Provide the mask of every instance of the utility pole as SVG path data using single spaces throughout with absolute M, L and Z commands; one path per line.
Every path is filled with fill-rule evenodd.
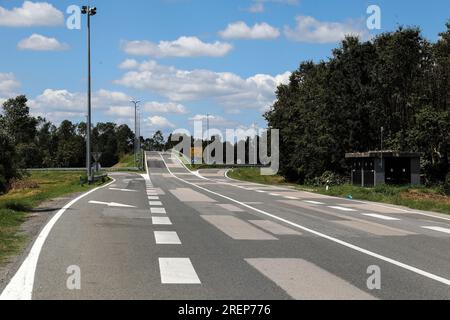
M 140 138 L 139 136 L 138 138 L 137 121 L 137 114 L 138 104 L 142 101 L 136 100 L 131 100 L 130 102 L 134 104 L 134 110 L 135 124 L 135 128 L 134 132 L 135 134 L 134 149 L 134 153 L 135 163 L 136 167 L 138 165 L 137 163 L 138 159 L 137 158 L 138 146 Z
M 93 182 L 92 168 L 91 161 L 92 161 L 91 156 L 91 124 L 92 120 L 91 115 L 92 115 L 91 108 L 91 47 L 90 20 L 91 16 L 96 15 L 97 11 L 97 7 L 83 6 L 81 13 L 87 15 L 87 31 L 88 35 L 87 37 L 88 45 L 87 43 L 88 53 L 88 75 L 87 102 L 88 106 L 87 119 L 86 146 L 86 161 L 88 181 L 89 183 Z

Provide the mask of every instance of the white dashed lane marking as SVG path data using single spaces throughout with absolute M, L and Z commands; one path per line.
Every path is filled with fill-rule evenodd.
M 337 206 L 329 206 L 329 208 L 341 211 L 350 212 L 355 212 L 356 210 L 348 208 Z
M 151 206 L 162 206 L 162 202 L 160 201 L 150 201 L 149 204 Z
M 150 208 L 151 213 L 154 214 L 166 214 L 166 212 L 165 208 Z
M 153 225 L 172 225 L 172 224 L 171 220 L 167 217 L 152 217 L 152 221 Z
M 139 192 L 136 190 L 125 189 L 113 188 L 109 188 L 109 190 L 114 191 L 129 192 Z
M 324 203 L 316 201 L 310 201 L 306 200 L 308 201 L 303 201 L 310 204 L 319 205 L 324 205 Z
M 435 231 L 445 233 L 450 234 L 450 229 L 441 227 L 425 226 L 422 228 Z
M 180 245 L 181 241 L 176 232 L 170 231 L 155 231 L 154 233 L 156 244 L 175 245 Z
M 383 215 L 377 214 L 362 214 L 365 216 L 376 218 L 383 220 L 390 221 L 400 221 L 401 219 L 391 217 Z
M 162 284 L 202 284 L 189 258 L 160 258 L 159 261 L 161 280 Z
M 159 197 L 157 196 L 148 196 L 148 199 L 151 200 L 159 200 Z

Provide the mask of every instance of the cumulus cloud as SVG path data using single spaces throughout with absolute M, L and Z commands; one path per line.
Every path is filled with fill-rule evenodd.
M 149 56 L 157 58 L 172 57 L 199 57 L 203 56 L 214 57 L 222 57 L 229 53 L 232 49 L 232 45 L 217 41 L 213 43 L 206 43 L 195 37 L 181 37 L 173 41 L 161 41 L 157 44 L 153 42 L 144 40 L 145 41 L 124 41 L 122 44 L 123 51 L 130 55 Z
M 160 114 L 164 113 L 165 114 L 169 113 L 176 114 L 184 114 L 188 113 L 188 112 L 185 106 L 181 104 L 172 102 L 165 103 L 155 102 L 149 102 L 144 104 L 144 106 L 143 110 L 150 113 L 156 114 L 160 113 Z
M 154 117 L 150 117 L 146 118 L 144 122 L 149 126 L 153 128 L 159 129 L 163 129 L 174 128 L 177 127 L 167 119 L 167 118 L 159 116 L 152 116 Z
M 134 107 L 126 106 L 112 106 L 111 108 L 110 106 L 106 112 L 107 115 L 117 117 L 115 116 L 122 117 L 134 117 L 134 111 L 135 113 Z
M 25 1 L 21 7 L 14 8 L 9 10 L 0 6 L 0 26 L 13 27 L 49 26 L 56 26 L 64 24 L 64 14 L 53 6 L 53 5 L 46 2 L 37 2 Z
M 41 116 L 53 122 L 58 123 L 65 119 L 70 119 L 73 121 L 85 121 L 86 107 L 86 94 L 79 92 L 73 92 L 63 89 L 46 89 L 39 95 L 28 102 L 33 115 L 37 116 Z M 93 110 L 102 113 L 107 116 L 112 117 L 119 122 L 134 123 L 134 108 L 130 103 L 131 97 L 123 92 L 115 91 L 111 91 L 102 89 L 93 93 L 92 100 Z M 142 106 L 141 111 L 152 114 L 164 113 L 179 114 L 187 114 L 186 108 L 181 104 L 169 102 L 165 103 L 155 102 L 148 102 Z M 168 121 L 164 122 L 164 118 L 155 116 L 150 123 L 147 118 L 146 122 L 154 127 L 161 128 L 172 128 L 172 124 Z
M 63 90 L 45 89 L 42 94 L 38 95 L 35 99 L 30 101 L 30 106 L 37 109 L 59 111 L 82 111 L 86 106 L 86 98 L 84 94 L 78 93 L 73 93 L 67 90 Z
M 157 102 L 147 102 L 142 106 L 141 111 L 152 114 L 186 114 L 187 112 L 186 107 L 180 104 L 169 102 L 165 103 Z M 111 106 L 107 108 L 106 114 L 110 116 L 126 117 L 130 116 L 134 117 L 134 106 L 120 105 L 122 106 Z
M 279 38 L 280 34 L 279 30 L 266 23 L 255 24 L 250 28 L 244 21 L 240 21 L 229 24 L 225 30 L 219 32 L 221 37 L 227 39 L 246 39 L 261 40 L 274 39 Z
M 368 33 L 362 22 L 353 22 L 351 21 L 343 23 L 337 22 L 325 22 L 319 21 L 313 17 L 309 16 L 298 16 L 296 19 L 296 25 L 293 29 L 287 26 L 285 28 L 284 32 L 287 38 L 293 41 L 311 43 L 333 43 L 341 41 L 348 35 L 353 35 L 358 36 L 364 39 L 368 37 Z
M 210 127 L 223 128 L 231 128 L 235 127 L 239 125 L 237 122 L 233 121 L 227 119 L 222 116 L 216 115 L 210 115 L 198 114 L 194 116 L 189 118 L 190 123 L 191 122 L 199 122 L 205 123 L 209 120 Z
M 17 95 L 17 92 L 21 86 L 21 83 L 18 81 L 13 73 L 1 73 L 0 71 L 0 98 L 3 102 L 8 98 L 9 98 L 13 97 Z
M 137 67 L 138 67 L 139 63 L 136 60 L 132 59 L 126 59 L 126 60 L 122 62 L 119 66 L 120 69 L 133 69 Z
M 39 115 L 57 123 L 61 120 L 68 119 L 85 120 L 87 99 L 85 93 L 77 92 L 73 92 L 63 89 L 47 89 L 35 98 L 29 101 L 29 105 L 33 114 L 35 115 Z M 113 113 L 113 111 L 118 112 L 119 109 L 128 104 L 131 97 L 122 92 L 110 91 L 103 89 L 93 93 L 92 100 L 92 105 L 94 110 L 100 110 L 108 115 L 118 115 Z
M 154 61 L 150 60 L 141 63 L 137 69 L 129 71 L 123 75 L 121 79 L 115 81 L 115 83 L 131 88 L 147 91 L 153 94 L 157 94 L 173 102 L 191 101 L 211 98 L 216 100 L 229 109 L 235 111 L 242 108 L 254 108 L 263 110 L 273 103 L 277 86 L 281 84 L 289 81 L 290 73 L 288 72 L 275 76 L 260 74 L 255 75 L 245 79 L 233 73 L 225 72 L 220 73 L 208 70 L 201 69 L 187 70 L 181 70 L 174 67 L 161 65 Z
M 18 43 L 18 47 L 20 50 L 39 51 L 59 51 L 66 50 L 70 47 L 64 43 L 60 43 L 57 39 L 53 38 L 46 37 L 42 35 L 36 34 L 32 34 L 31 36 L 22 40 Z

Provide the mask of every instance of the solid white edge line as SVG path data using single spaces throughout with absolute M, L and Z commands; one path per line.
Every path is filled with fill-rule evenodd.
M 159 153 L 169 173 L 175 178 L 185 183 L 210 193 L 228 200 L 247 208 L 292 226 L 299 229 L 317 236 L 331 241 L 346 247 L 367 255 L 389 263 L 399 267 L 423 276 L 436 281 L 450 286 L 450 280 L 440 276 L 438 276 L 428 272 L 401 262 L 384 256 L 349 243 L 327 235 L 292 222 L 290 221 L 272 214 L 256 208 L 239 201 L 215 192 L 185 180 L 174 175 L 167 165 L 161 153 Z
M 78 201 L 95 192 L 101 189 L 106 188 L 117 181 L 112 177 L 113 181 L 103 186 L 93 189 L 74 199 L 57 212 L 42 230 L 36 239 L 29 253 L 16 273 L 5 288 L 0 296 L 0 300 L 31 300 L 32 297 L 35 275 L 37 265 L 40 254 L 49 234 L 54 226 L 66 211 L 68 209 Z

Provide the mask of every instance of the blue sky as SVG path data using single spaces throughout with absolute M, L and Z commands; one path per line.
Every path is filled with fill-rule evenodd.
M 193 119 L 204 119 L 207 113 L 211 114 L 211 125 L 222 129 L 265 125 L 262 115 L 275 99 L 274 92 L 278 84 L 287 81 L 289 74 L 301 61 L 326 59 L 345 33 L 354 33 L 366 38 L 381 32 L 394 30 L 398 25 L 421 27 L 426 38 L 435 41 L 450 16 L 450 2 L 446 0 L 418 1 L 308 0 L 158 0 L 36 1 L 0 0 L 0 36 L 4 44 L 0 53 L 0 101 L 20 93 L 27 94 L 33 114 L 40 115 L 56 123 L 65 118 L 76 122 L 85 118 L 86 65 L 86 33 L 84 15 L 81 30 L 70 30 L 66 27 L 67 9 L 70 5 L 83 5 L 89 3 L 98 7 L 98 14 L 92 19 L 92 60 L 94 103 L 94 121 L 113 121 L 132 124 L 131 97 L 142 100 L 143 134 L 148 135 L 159 129 L 168 132 L 176 128 L 191 128 Z M 378 5 L 381 10 L 381 30 L 369 30 L 366 25 L 367 9 L 371 5 Z

